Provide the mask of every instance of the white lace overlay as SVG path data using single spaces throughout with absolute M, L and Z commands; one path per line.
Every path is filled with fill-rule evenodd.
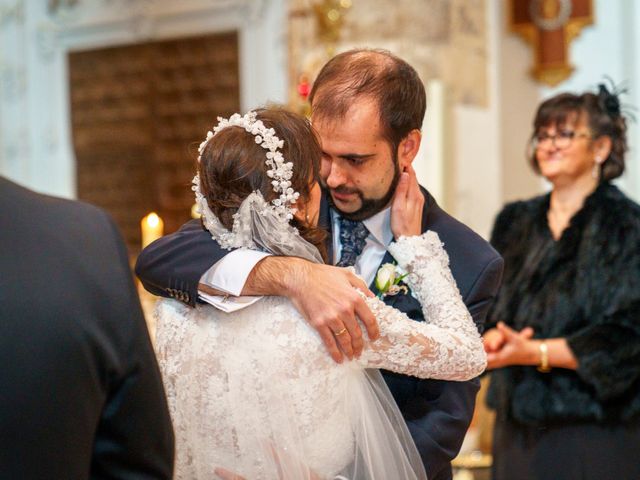
M 335 364 L 326 352 L 318 335 L 303 319 L 287 299 L 269 296 L 243 310 L 228 314 L 209 306 L 187 307 L 173 300 L 160 300 L 157 309 L 157 348 L 176 435 L 176 479 L 211 479 L 214 467 L 221 466 L 242 475 L 248 480 L 273 479 L 310 479 L 309 469 L 324 480 L 341 473 L 350 479 L 367 480 L 427 478 L 400 414 L 377 371 L 366 371 L 363 367 L 379 367 L 424 378 L 462 380 L 474 377 L 484 368 L 484 355 L 479 335 L 461 300 L 448 268 L 448 260 L 435 233 L 401 240 L 390 251 L 410 273 L 409 283 L 423 303 L 428 323 L 415 322 L 376 299 L 367 300 L 380 322 L 381 339 L 369 344 L 359 361 Z
M 420 236 L 400 238 L 398 242 L 390 244 L 389 250 L 401 268 L 410 273 L 405 279 L 422 306 L 425 322 L 412 322 L 401 312 L 389 308 L 378 298 L 366 298 L 368 305 L 378 319 L 381 333 L 380 339 L 370 344 L 359 360 L 364 366 L 382 368 L 417 377 L 451 380 L 466 380 L 480 374 L 486 366 L 486 355 L 482 346 L 482 339 L 462 299 L 449 267 L 449 258 L 436 233 L 429 231 Z

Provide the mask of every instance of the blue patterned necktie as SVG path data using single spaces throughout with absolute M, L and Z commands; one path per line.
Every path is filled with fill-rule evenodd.
M 336 266 L 345 267 L 355 265 L 357 258 L 361 253 L 364 247 L 369 232 L 361 221 L 355 221 L 346 219 L 341 217 L 340 222 L 341 257 Z

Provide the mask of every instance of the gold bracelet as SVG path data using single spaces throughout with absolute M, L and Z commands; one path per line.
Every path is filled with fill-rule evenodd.
M 539 343 L 540 357 L 540 363 L 536 370 L 543 373 L 547 373 L 551 371 L 551 367 L 549 365 L 548 347 L 545 340 L 544 340 Z

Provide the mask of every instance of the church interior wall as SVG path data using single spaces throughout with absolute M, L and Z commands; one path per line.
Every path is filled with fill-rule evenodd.
M 2 128 L 0 139 L 0 173 L 26 186 L 41 192 L 71 198 L 76 198 L 75 161 L 71 145 L 67 60 L 67 52 L 216 32 L 238 30 L 241 55 L 241 107 L 247 108 L 273 101 L 281 103 L 286 100 L 286 38 L 284 34 L 285 0 L 187 0 L 180 2 L 169 2 L 165 0 L 87 0 L 75 2 L 56 2 L 61 5 L 55 13 L 48 11 L 47 3 L 23 0 L 0 0 L 0 124 Z
M 640 6 L 637 1 L 629 0 L 608 1 L 604 0 L 595 0 L 594 5 L 596 22 L 594 26 L 586 28 L 571 46 L 571 59 L 576 68 L 572 76 L 554 88 L 540 87 L 540 97 L 545 98 L 565 90 L 574 91 L 595 90 L 598 83 L 608 83 L 605 77 L 609 77 L 617 87 L 625 88 L 629 91 L 621 97 L 622 105 L 630 105 L 640 109 L 640 33 L 638 27 L 640 23 Z M 627 155 L 627 171 L 617 182 L 622 189 L 637 201 L 640 201 L 640 151 L 638 122 L 630 121 L 628 135 L 630 149 Z M 640 121 L 638 111 L 629 110 Z
M 356 0 L 346 13 L 342 40 L 335 46 L 337 51 L 355 46 L 386 47 L 414 64 L 426 83 L 439 80 L 444 89 L 443 133 L 436 140 L 425 130 L 425 142 L 438 141 L 442 145 L 439 169 L 426 169 L 425 184 L 432 183 L 440 203 L 471 227 L 487 237 L 495 214 L 505 201 L 531 196 L 547 188 L 529 169 L 523 156 L 534 111 L 539 101 L 558 91 L 592 89 L 606 75 L 630 88 L 624 102 L 640 106 L 640 38 L 636 26 L 640 24 L 640 8 L 634 0 L 594 0 L 595 25 L 586 27 L 570 47 L 570 58 L 576 69 L 571 78 L 552 89 L 538 85 L 529 75 L 533 50 L 507 29 L 503 1 L 493 0 L 375 0 L 371 2 Z M 312 0 L 187 0 L 183 2 L 104 0 L 82 0 L 52 16 L 47 10 L 47 3 L 22 0 L 0 0 L 0 173 L 39 191 L 69 197 L 75 197 L 75 165 L 70 141 L 66 61 L 67 51 L 133 42 L 146 39 L 237 29 L 240 33 L 241 67 L 241 107 L 245 109 L 271 101 L 291 103 L 291 91 L 295 89 L 296 65 L 311 71 L 325 62 L 326 45 L 306 46 L 313 41 L 312 30 L 304 37 L 291 37 L 292 10 L 309 8 Z M 638 126 L 632 123 L 629 137 L 632 149 L 629 156 L 627 177 L 619 182 L 623 189 L 638 201 L 640 197 L 640 156 L 637 151 Z M 384 27 L 372 28 L 377 23 L 388 20 Z

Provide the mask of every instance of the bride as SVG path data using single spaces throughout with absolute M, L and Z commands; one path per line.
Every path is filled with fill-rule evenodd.
M 379 324 L 380 338 L 366 343 L 361 357 L 339 365 L 328 356 L 318 335 L 285 297 L 266 297 L 244 309 L 229 314 L 204 304 L 193 309 L 170 299 L 160 300 L 157 309 L 157 348 L 176 435 L 176 479 L 210 479 L 216 470 L 223 478 L 285 480 L 347 479 L 351 480 L 426 479 L 424 467 L 400 413 L 377 369 L 382 368 L 417 377 L 465 381 L 478 375 L 485 367 L 485 356 L 479 334 L 459 294 L 448 266 L 448 258 L 436 233 L 430 231 L 415 237 L 403 237 L 388 246 L 414 295 L 421 301 L 427 321 L 416 322 L 376 298 L 365 297 Z M 323 243 L 326 234 L 316 229 L 321 191 L 316 181 L 321 150 L 310 125 L 303 117 L 271 107 L 221 121 L 199 147 L 198 170 L 192 185 L 205 227 L 223 248 L 250 248 L 322 262 L 326 255 Z

